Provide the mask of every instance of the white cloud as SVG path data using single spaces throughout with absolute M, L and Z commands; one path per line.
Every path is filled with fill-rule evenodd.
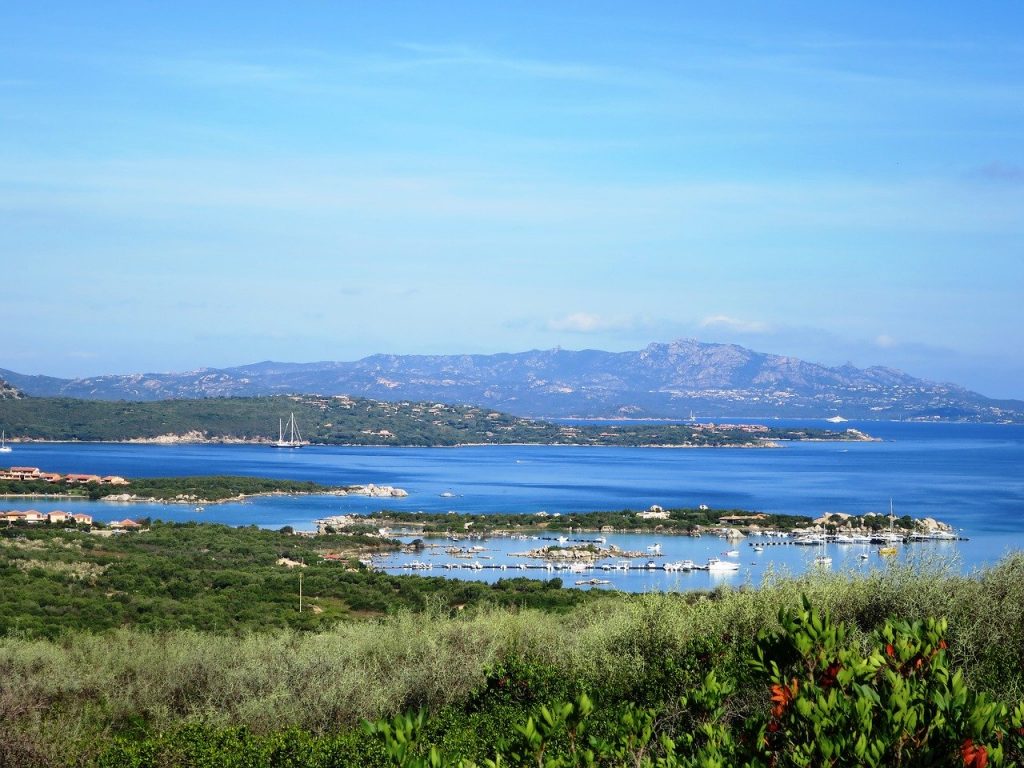
M 771 327 L 766 323 L 762 321 L 751 321 L 740 319 L 725 315 L 712 315 L 704 318 L 700 323 L 700 328 L 721 328 L 737 332 L 748 333 L 767 333 L 771 331 Z
M 564 331 L 576 333 L 594 333 L 613 330 L 621 330 L 634 328 L 636 324 L 635 320 L 628 318 L 613 318 L 585 312 L 575 312 L 560 318 L 549 320 L 546 327 L 552 331 Z

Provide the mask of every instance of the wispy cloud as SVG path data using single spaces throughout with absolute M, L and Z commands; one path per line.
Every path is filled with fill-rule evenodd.
M 613 317 L 584 312 L 575 312 L 562 317 L 550 320 L 547 324 L 547 330 L 554 331 L 586 334 L 613 331 L 633 330 L 639 326 L 638 318 L 626 317 Z
M 407 67 L 418 66 L 455 65 L 468 68 L 494 70 L 541 79 L 600 82 L 621 81 L 627 79 L 628 73 L 620 69 L 579 62 L 546 60 L 523 57 L 511 57 L 466 45 L 431 45 L 416 43 L 401 43 L 399 48 L 415 55 L 404 59 L 392 60 L 394 64 Z
M 772 328 L 767 322 L 740 319 L 726 315 L 719 314 L 706 317 L 701 320 L 700 327 L 706 329 L 723 329 L 743 333 L 754 333 L 759 334 L 771 332 Z
M 973 179 L 988 182 L 1011 184 L 1019 184 L 1024 183 L 1024 166 L 1007 162 L 996 161 L 974 168 L 969 172 L 968 176 Z
M 232 86 L 269 87 L 294 86 L 302 82 L 304 78 L 302 70 L 277 64 L 272 65 L 250 59 L 233 56 L 189 56 L 180 58 L 165 58 L 152 61 L 152 68 L 160 74 L 197 85 L 215 87 Z

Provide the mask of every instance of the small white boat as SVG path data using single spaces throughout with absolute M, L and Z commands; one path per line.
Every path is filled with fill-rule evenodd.
M 707 570 L 710 572 L 734 572 L 739 570 L 739 564 L 728 561 L 723 561 L 718 558 L 712 557 L 707 561 Z
M 862 553 L 858 556 L 861 560 L 865 560 L 869 559 L 869 554 L 867 553 Z
M 656 543 L 647 547 L 647 551 L 653 553 L 651 554 L 656 554 L 660 555 L 662 552 L 661 543 Z
M 736 558 L 740 556 L 740 552 L 736 549 L 732 549 L 724 552 L 723 554 L 725 557 Z
M 753 551 L 759 553 L 764 552 L 765 548 L 764 546 L 760 545 L 756 545 L 752 547 Z
M 820 555 L 815 557 L 813 563 L 817 565 L 823 566 L 832 564 L 832 558 L 826 555 Z
M 0 435 L 0 453 L 8 453 L 12 452 L 12 448 L 6 444 L 5 430 Z

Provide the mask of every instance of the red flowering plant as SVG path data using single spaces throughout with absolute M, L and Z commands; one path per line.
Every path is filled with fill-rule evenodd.
M 768 713 L 747 723 L 760 754 L 754 764 L 773 766 L 957 766 L 980 768 L 1011 765 L 1020 757 L 1024 734 L 1024 704 L 1013 711 L 968 689 L 960 672 L 951 670 L 945 637 L 947 624 L 944 618 L 913 622 L 889 621 L 873 636 L 866 650 L 849 640 L 847 628 L 811 606 L 805 597 L 801 608 L 780 611 L 779 619 L 783 633 L 761 635 L 752 667 L 767 677 L 769 706 Z

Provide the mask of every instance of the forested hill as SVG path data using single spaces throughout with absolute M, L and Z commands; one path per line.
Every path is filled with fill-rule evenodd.
M 571 426 L 530 420 L 478 407 L 416 402 L 382 402 L 363 398 L 306 396 L 280 396 L 272 397 L 195 399 L 148 402 L 119 402 L 34 397 L 0 400 L 0 422 L 10 440 L 148 441 L 185 442 L 220 441 L 272 442 L 277 439 L 280 420 L 287 422 L 293 412 L 303 440 L 325 444 L 431 446 L 526 443 L 537 444 L 646 445 L 703 446 L 760 445 L 775 439 L 864 439 L 859 433 L 698 424 L 668 425 Z

